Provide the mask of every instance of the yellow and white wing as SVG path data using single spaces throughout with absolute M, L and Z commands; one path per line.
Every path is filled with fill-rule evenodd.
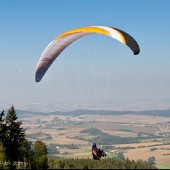
M 102 34 L 108 36 L 117 40 L 126 45 L 133 51 L 134 55 L 140 54 L 139 53 L 140 51 L 139 46 L 135 39 L 131 36 L 125 32 L 116 28 L 104 26 L 89 26 L 87 27 L 79 28 L 68 31 L 61 34 L 54 39 L 47 47 L 42 54 L 38 63 L 36 70 L 36 76 L 35 78 L 36 82 L 39 82 L 42 78 L 50 66 L 63 50 L 73 42 L 81 37 L 82 37 L 89 34 Z

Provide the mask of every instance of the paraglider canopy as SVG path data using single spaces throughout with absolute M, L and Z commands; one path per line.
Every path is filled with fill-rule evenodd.
M 135 55 L 139 54 L 140 50 L 139 46 L 135 39 L 127 33 L 119 29 L 111 27 L 103 26 L 87 26 L 89 27 L 84 27 L 71 30 L 59 35 L 59 36 L 54 39 L 47 47 L 42 54 L 37 65 L 35 81 L 38 82 L 42 79 L 44 75 L 50 66 L 63 50 L 73 42 L 81 37 L 82 37 L 89 34 L 102 34 L 110 37 L 115 39 L 128 46 L 132 51 L 134 55 Z

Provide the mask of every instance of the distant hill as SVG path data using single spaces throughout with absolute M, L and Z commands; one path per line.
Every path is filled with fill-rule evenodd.
M 68 115 L 72 116 L 89 115 L 96 115 L 94 114 L 99 115 L 120 115 L 131 114 L 142 115 L 159 116 L 163 116 L 170 117 L 170 109 L 165 109 L 167 110 L 154 110 L 138 111 L 116 111 L 100 110 L 76 110 L 64 112 L 62 111 L 50 112 L 47 114 L 56 115 Z
M 170 117 L 170 109 L 162 110 L 155 110 L 137 111 L 118 111 L 100 110 L 81 110 L 63 111 L 58 111 L 45 113 L 43 112 L 31 111 L 17 110 L 16 108 L 16 110 L 18 117 L 22 118 L 23 117 L 30 117 L 36 115 L 40 116 L 55 115 L 75 116 L 86 115 L 122 115 L 129 114 L 142 115 L 159 116 Z
M 31 117 L 35 115 L 44 116 L 48 115 L 46 114 L 48 113 L 38 112 L 30 111 L 20 110 L 16 109 L 17 115 L 19 118 L 27 117 Z

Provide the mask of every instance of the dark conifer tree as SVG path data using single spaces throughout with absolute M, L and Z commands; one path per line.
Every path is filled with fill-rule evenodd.
M 19 159 L 20 154 L 19 152 L 23 142 L 25 138 L 25 131 L 22 127 L 21 129 L 22 122 L 16 120 L 18 119 L 17 114 L 14 108 L 14 106 L 12 106 L 8 111 L 8 112 L 5 119 L 6 123 L 6 133 L 5 137 L 4 146 L 6 150 L 6 159 L 9 163 L 10 167 L 10 169 L 15 169 L 16 167 L 15 161 L 16 163 Z
M 5 121 L 3 117 L 4 117 L 4 110 L 3 110 L 0 115 L 0 142 L 3 144 L 5 142 L 6 132 L 6 126 Z

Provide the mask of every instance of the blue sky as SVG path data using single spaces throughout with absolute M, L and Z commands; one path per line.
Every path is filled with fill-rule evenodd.
M 90 104 L 96 106 L 101 103 L 107 107 L 107 103 L 127 103 L 135 102 L 140 105 L 144 102 L 148 104 L 156 103 L 170 106 L 170 45 L 169 41 L 170 37 L 169 31 L 170 25 L 170 0 L 143 0 L 139 1 L 133 0 L 53 0 L 31 0 L 27 1 L 17 0 L 0 0 L 0 66 L 0 75 L 1 79 L 0 88 L 0 108 L 13 104 L 20 105 L 28 103 L 70 103 L 75 106 L 79 105 L 84 106 Z M 110 26 L 121 29 L 134 37 L 137 41 L 141 50 L 140 55 L 134 56 L 130 50 L 119 42 L 103 35 L 92 35 L 84 37 L 78 40 L 65 49 L 53 64 L 40 83 L 35 83 L 35 69 L 39 59 L 43 51 L 50 42 L 58 35 L 68 30 L 89 25 L 97 25 Z

